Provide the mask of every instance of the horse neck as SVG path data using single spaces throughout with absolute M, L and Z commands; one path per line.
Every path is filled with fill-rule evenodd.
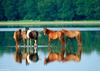
M 46 29 L 46 34 L 48 35 L 51 31 L 52 30 Z
M 22 38 L 24 39 L 28 38 L 26 36 L 26 31 L 22 31 L 21 34 Z

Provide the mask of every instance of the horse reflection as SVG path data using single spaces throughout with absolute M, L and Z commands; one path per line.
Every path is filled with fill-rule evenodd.
M 26 65 L 28 65 L 32 62 L 37 62 L 39 60 L 38 51 L 35 52 L 35 49 L 33 48 L 28 49 L 30 48 L 22 48 L 24 49 L 20 49 L 16 50 L 15 59 L 16 62 L 21 63 L 22 63 L 22 60 L 25 60 L 26 61 Z
M 73 54 L 69 53 L 71 54 L 66 54 L 66 55 L 63 61 L 65 62 L 66 61 L 70 61 L 71 60 L 79 62 L 81 59 L 82 47 L 78 47 L 77 53 L 75 54 Z
M 66 58 L 65 56 L 64 61 L 68 61 L 73 60 L 79 62 L 80 61 L 80 57 L 78 55 L 74 54 L 68 54 L 70 55 L 66 55 Z
M 16 62 L 21 63 L 22 63 L 22 55 L 21 51 L 17 50 L 16 53 L 15 58 Z
M 63 31 L 64 35 L 71 39 L 76 38 L 76 39 L 78 43 L 78 47 L 82 47 L 81 36 L 81 32 L 76 30 L 74 31 L 64 30 L 63 28 L 62 33 Z
M 26 60 L 26 65 L 30 64 L 32 62 L 37 62 L 39 60 L 38 53 L 30 53 L 32 54 L 28 54 Z
M 62 48 L 61 47 L 61 51 L 58 53 L 50 51 L 47 58 L 44 59 L 44 64 L 47 64 L 51 62 L 58 61 L 63 61 L 64 59 L 64 54 L 65 50 Z
M 52 40 L 59 39 L 62 45 L 63 48 L 65 44 L 64 39 L 64 34 L 60 31 L 56 31 L 50 30 L 46 28 L 43 30 L 44 35 L 47 35 L 48 37 L 48 47 L 50 48 L 51 39 Z
M 48 63 L 56 61 L 60 61 L 64 62 L 72 60 L 75 61 L 79 62 L 81 59 L 82 47 L 78 47 L 78 49 L 76 53 L 75 54 L 71 53 L 67 54 L 66 52 L 68 52 L 64 50 L 66 49 L 65 48 L 61 48 L 60 52 L 59 53 L 53 52 L 52 51 L 52 50 L 49 52 L 48 57 L 44 59 L 44 64 L 48 64 Z M 64 54 L 66 53 L 66 55 Z

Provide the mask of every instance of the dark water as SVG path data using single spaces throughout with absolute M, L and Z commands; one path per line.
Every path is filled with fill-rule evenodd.
M 38 43 L 39 47 L 38 48 L 38 54 L 39 60 L 37 62 L 33 62 L 31 61 L 29 65 L 26 65 L 26 60 L 24 59 L 23 58 L 21 63 L 17 61 L 16 62 L 16 58 L 15 55 L 16 57 L 15 43 L 13 37 L 13 32 L 19 28 L 13 29 L 12 30 L 9 28 L 5 28 L 1 31 L 0 32 L 0 71 L 56 71 L 54 70 L 61 71 L 68 71 L 66 70 L 71 71 L 99 71 L 100 69 L 100 39 L 100 30 L 99 28 L 91 29 L 91 30 L 87 28 L 88 29 L 82 30 L 85 28 L 78 28 L 81 30 L 82 40 L 82 45 L 83 51 L 81 56 L 81 60 L 78 62 L 72 60 L 64 62 L 60 61 L 61 62 L 57 61 L 49 63 L 46 65 L 44 64 L 44 60 L 47 56 L 48 58 L 48 48 L 47 50 L 48 46 L 47 47 L 48 43 L 48 39 L 46 35 L 45 37 L 42 32 L 40 33 Z M 66 49 L 66 51 L 68 47 L 69 52 L 71 51 L 71 53 L 76 53 L 77 49 L 77 44 L 76 40 L 72 40 L 72 41 L 68 39 L 67 42 Z M 51 45 L 53 50 L 53 52 L 59 52 L 57 53 L 61 52 L 59 51 L 61 47 L 60 42 L 57 40 L 53 41 L 52 41 Z M 24 51 L 23 44 L 22 43 L 20 49 L 23 54 Z M 63 28 L 61 28 L 53 28 L 53 30 L 59 30 Z M 39 31 L 42 29 L 40 28 L 36 28 L 34 29 Z M 74 47 L 72 51 L 70 49 L 70 46 Z M 76 28 L 72 28 L 69 30 L 73 30 Z M 31 29 L 33 29 L 32 27 Z

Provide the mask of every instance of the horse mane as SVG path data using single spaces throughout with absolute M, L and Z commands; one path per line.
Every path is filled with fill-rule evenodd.
M 46 34 L 49 34 L 51 30 L 50 30 L 46 28 L 45 31 Z

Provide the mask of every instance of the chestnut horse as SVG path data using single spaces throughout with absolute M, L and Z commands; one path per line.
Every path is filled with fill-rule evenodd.
M 65 44 L 64 39 L 64 33 L 63 35 L 62 31 L 54 31 L 46 28 L 42 31 L 45 33 L 43 34 L 48 36 L 48 47 L 50 48 L 51 39 L 52 40 L 59 39 L 62 45 L 63 48 Z
M 62 32 L 65 33 L 63 34 L 69 38 L 74 39 L 72 38 L 76 38 L 76 39 L 78 43 L 78 47 L 82 47 L 81 36 L 81 32 L 76 30 L 74 31 L 64 30 L 63 28 Z

